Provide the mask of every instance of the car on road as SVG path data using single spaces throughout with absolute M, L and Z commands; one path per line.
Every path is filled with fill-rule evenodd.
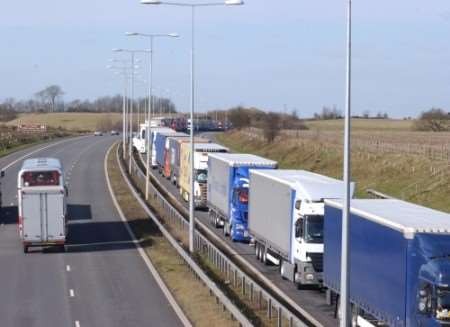
M 103 132 L 101 131 L 95 131 L 94 134 L 94 136 L 102 136 L 103 134 Z
M 28 252 L 29 247 L 36 246 L 55 246 L 64 251 L 67 234 L 67 208 L 66 199 L 68 192 L 64 182 L 64 174 L 62 166 L 58 159 L 50 158 L 25 159 L 18 176 L 18 224 L 19 234 L 23 244 L 24 253 Z
M 110 135 L 113 136 L 119 135 L 119 132 L 115 130 L 111 130 Z

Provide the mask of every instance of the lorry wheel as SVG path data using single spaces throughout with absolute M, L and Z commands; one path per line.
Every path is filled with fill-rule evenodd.
M 229 224 L 228 223 L 224 223 L 223 230 L 223 234 L 225 237 L 229 236 L 228 228 Z
M 28 246 L 26 245 L 23 246 L 23 251 L 24 253 L 28 253 Z
M 255 245 L 255 255 L 257 259 L 258 260 L 259 260 L 260 254 L 260 247 L 259 243 L 256 242 Z
M 285 271 L 283 270 L 285 270 L 283 265 L 283 261 L 280 259 L 279 271 L 282 279 L 284 280 L 288 279 L 284 276 Z
M 261 257 L 262 255 L 262 260 L 261 260 L 264 265 L 268 265 L 267 257 L 267 253 L 265 249 L 263 249 L 262 253 Z
M 353 327 L 357 327 L 358 325 L 357 320 L 358 316 L 360 313 L 358 307 L 356 305 L 352 305 L 351 316 L 351 326 Z

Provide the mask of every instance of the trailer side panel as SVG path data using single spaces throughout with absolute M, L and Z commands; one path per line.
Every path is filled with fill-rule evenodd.
M 249 230 L 250 234 L 264 240 L 268 245 L 285 257 L 289 257 L 290 253 L 292 234 L 291 236 L 292 215 L 294 192 L 289 185 L 280 182 L 270 178 L 254 173 L 250 170 L 249 213 Z
M 405 326 L 407 290 L 406 286 L 408 247 L 408 241 L 404 238 L 402 233 L 364 218 L 352 213 L 350 219 L 350 228 L 349 249 L 351 250 L 349 258 L 350 262 L 350 300 L 378 319 L 392 326 Z M 324 236 L 324 285 L 339 293 L 340 285 L 342 214 L 342 210 L 326 204 L 325 209 Z

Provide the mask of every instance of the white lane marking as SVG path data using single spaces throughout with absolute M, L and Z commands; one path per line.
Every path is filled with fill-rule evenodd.
M 105 156 L 104 163 L 104 172 L 107 183 L 108 189 L 114 205 L 122 221 L 125 225 L 127 231 L 131 238 L 135 244 L 139 254 L 143 260 L 147 267 L 168 301 L 177 315 L 183 325 L 187 327 L 192 327 L 192 324 L 186 316 L 185 314 L 162 279 L 158 272 L 140 244 L 141 243 L 137 243 L 137 239 L 130 227 L 120 207 L 112 189 L 108 173 L 108 158 L 111 151 L 116 143 L 114 143 L 108 150 Z
M 66 265 L 66 271 L 69 272 L 71 271 L 71 269 L 70 265 Z
M 72 141 L 75 139 L 73 138 L 69 138 L 71 139 L 66 139 L 59 142 L 53 143 L 49 145 L 39 148 L 20 157 L 2 168 L 1 170 L 5 171 L 17 163 L 26 158 L 36 153 L 47 149 L 58 145 L 67 142 Z M 83 137 L 75 138 L 76 139 L 80 139 L 85 137 L 87 136 L 81 136 Z
M 74 290 L 72 289 L 70 289 L 69 293 L 70 297 L 74 297 L 75 295 Z
M 75 327 L 80 327 L 80 323 L 77 319 L 77 321 L 75 321 Z

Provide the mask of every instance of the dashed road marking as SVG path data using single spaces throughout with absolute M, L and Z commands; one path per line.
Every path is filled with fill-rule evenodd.
M 80 327 L 81 326 L 79 321 L 77 321 L 79 320 L 75 321 L 75 327 Z
M 74 290 L 72 289 L 70 289 L 69 293 L 70 297 L 74 297 L 75 295 Z
M 71 271 L 71 269 L 70 265 L 66 265 L 66 271 L 69 272 Z

